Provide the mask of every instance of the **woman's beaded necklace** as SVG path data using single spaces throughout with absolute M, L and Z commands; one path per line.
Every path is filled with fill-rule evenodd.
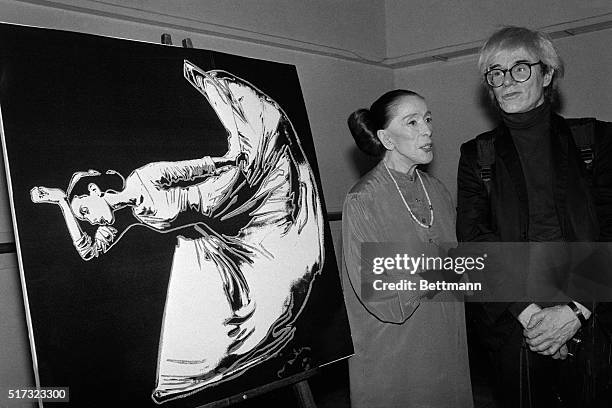
M 434 215 L 432 203 L 421 177 L 417 168 L 415 171 L 420 182 L 426 197 L 430 214 L 430 220 L 428 224 L 421 222 L 415 215 L 406 201 L 395 179 L 386 164 L 383 159 L 383 164 L 394 184 L 406 208 L 414 221 L 419 225 L 424 228 L 429 228 L 433 225 L 434 219 Z

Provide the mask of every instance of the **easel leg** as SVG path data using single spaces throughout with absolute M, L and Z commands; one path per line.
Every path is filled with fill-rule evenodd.
M 298 406 L 301 408 L 316 408 L 315 402 L 307 380 L 302 381 L 298 382 L 293 385 L 293 389 L 297 399 L 298 399 Z

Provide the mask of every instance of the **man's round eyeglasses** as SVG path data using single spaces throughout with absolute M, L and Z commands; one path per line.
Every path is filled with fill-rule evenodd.
M 531 76 L 532 66 L 539 65 L 545 66 L 544 65 L 541 60 L 534 63 L 520 62 L 507 69 L 495 68 L 488 71 L 484 74 L 487 84 L 494 88 L 502 86 L 507 72 L 510 72 L 510 75 L 513 80 L 520 83 L 527 81 Z

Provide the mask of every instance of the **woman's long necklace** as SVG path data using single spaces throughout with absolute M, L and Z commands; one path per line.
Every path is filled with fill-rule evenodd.
M 386 164 L 383 159 L 383 164 L 388 173 L 392 180 L 406 208 L 413 219 L 417 224 L 424 228 L 429 228 L 433 225 L 434 219 L 434 215 L 432 203 L 421 177 L 417 168 L 415 171 L 420 182 L 426 197 L 430 214 L 430 220 L 428 224 L 421 222 L 415 215 L 409 206 L 404 197 L 395 179 Z

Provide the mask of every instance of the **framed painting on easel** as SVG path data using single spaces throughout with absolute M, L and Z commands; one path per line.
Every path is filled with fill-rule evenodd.
M 0 100 L 4 154 L 37 386 L 69 386 L 71 406 L 198 406 L 288 378 L 353 354 L 307 116 L 295 67 L 204 50 L 187 49 L 36 28 L 0 25 Z

